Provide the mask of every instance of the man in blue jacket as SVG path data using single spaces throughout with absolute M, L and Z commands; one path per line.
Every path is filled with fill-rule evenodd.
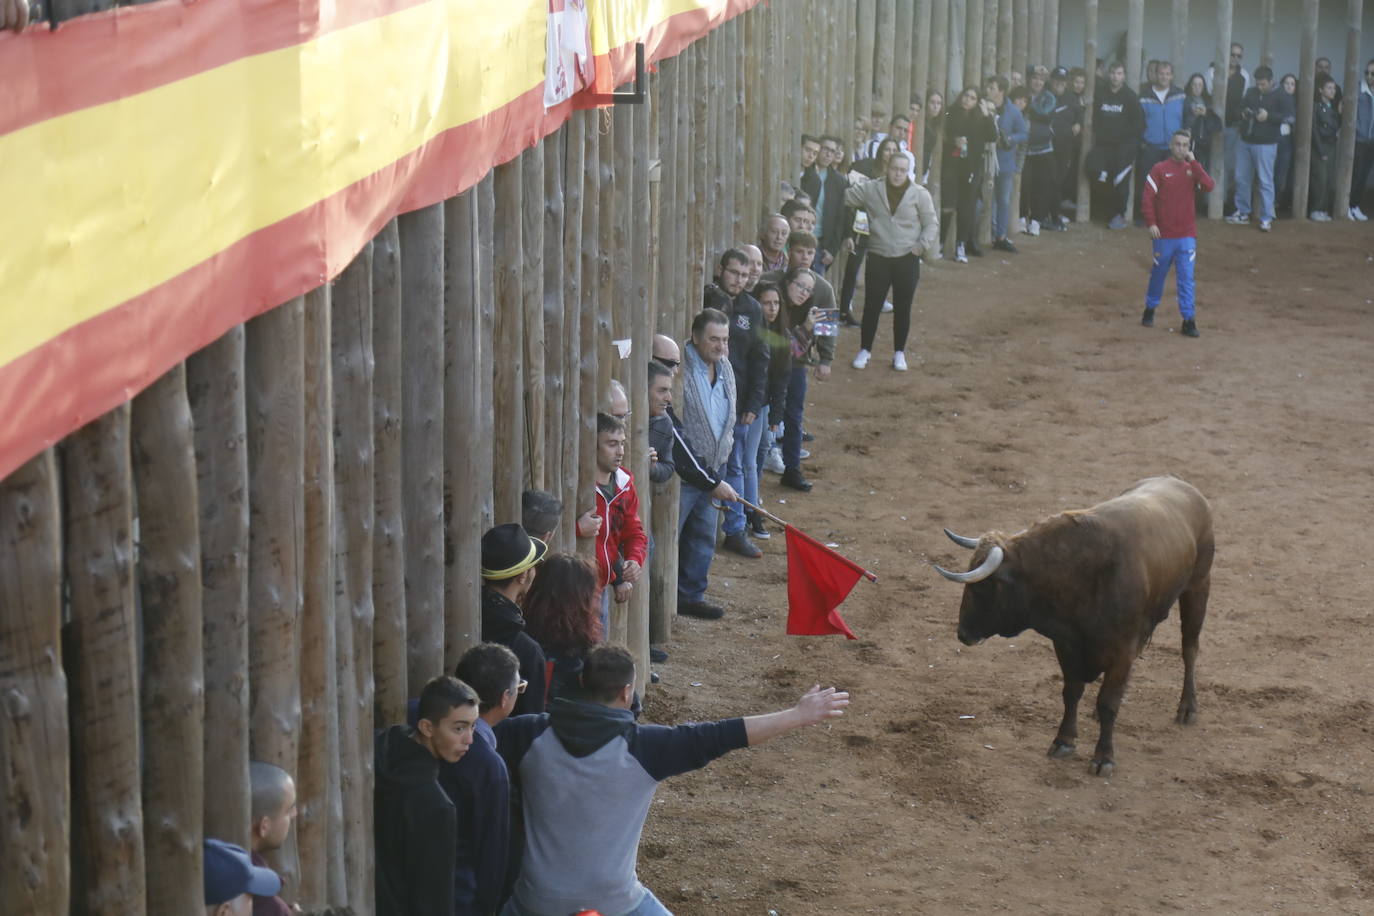
M 580 699 L 555 698 L 549 714 L 511 718 L 497 726 L 498 747 L 523 797 L 526 846 L 521 873 L 501 916 L 562 916 L 589 908 L 619 916 L 670 916 L 669 912 L 637 878 L 636 865 L 640 836 L 659 781 L 703 767 L 731 750 L 754 746 L 787 732 L 842 716 L 849 694 L 815 685 L 792 708 L 770 714 L 673 727 L 637 724 L 631 711 L 635 680 L 634 660 L 624 648 L 600 645 L 583 662 Z
M 1166 60 L 1157 63 L 1153 82 L 1142 91 L 1139 100 L 1143 117 L 1143 130 L 1134 173 L 1138 176 L 1135 191 L 1135 225 L 1145 225 L 1141 204 L 1145 180 L 1153 166 L 1170 158 L 1171 137 L 1183 126 L 1185 91 L 1173 84 L 1173 65 Z
M 1015 247 L 1008 238 L 1014 181 L 1017 170 L 1018 153 L 1029 137 L 1028 125 L 1023 114 L 1024 103 L 1019 105 L 1007 99 L 1008 80 L 996 74 L 987 80 L 985 96 L 994 108 L 998 134 L 996 143 L 997 171 L 994 188 L 994 201 L 991 222 L 994 248 L 1008 252 L 1016 252 Z M 1027 97 L 1024 87 L 1017 87 Z
M 1249 222 L 1252 203 L 1252 184 L 1258 181 L 1260 196 L 1260 231 L 1269 232 L 1274 218 L 1274 167 L 1282 122 L 1295 116 L 1293 97 L 1274 85 L 1272 70 L 1266 66 L 1260 66 L 1254 71 L 1255 87 L 1246 91 L 1242 104 L 1240 134 L 1241 142 L 1237 151 L 1235 213 L 1226 219 L 1229 224 L 1245 224 Z

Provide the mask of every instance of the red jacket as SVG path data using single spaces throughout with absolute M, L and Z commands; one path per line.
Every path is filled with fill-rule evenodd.
M 1178 163 L 1171 157 L 1151 168 L 1147 177 L 1142 198 L 1142 215 L 1147 227 L 1159 226 L 1161 238 L 1183 238 L 1196 237 L 1195 188 L 1210 193 L 1215 183 L 1198 161 Z
M 642 567 L 646 564 L 647 538 L 639 517 L 639 502 L 632 475 L 623 468 L 619 468 L 611 475 L 611 483 L 615 488 L 614 496 L 607 500 L 600 487 L 596 486 L 596 513 L 603 523 L 595 539 L 595 551 L 600 585 L 610 585 L 619 579 L 620 560 L 634 560 Z

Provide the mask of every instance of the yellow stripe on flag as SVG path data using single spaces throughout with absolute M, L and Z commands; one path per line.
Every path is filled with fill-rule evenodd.
M 543 82 L 547 0 L 513 0 L 475 5 L 469 0 L 435 0 L 340 30 L 298 46 L 245 59 L 135 96 L 40 122 L 0 138 L 0 261 L 0 367 L 80 323 L 153 288 L 244 238 L 342 190 L 405 156 L 443 132 L 497 110 Z

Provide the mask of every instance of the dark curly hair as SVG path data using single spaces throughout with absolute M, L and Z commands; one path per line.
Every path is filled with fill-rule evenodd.
M 539 566 L 535 580 L 523 600 L 522 611 L 526 621 L 526 631 L 551 655 L 581 655 L 602 640 L 597 568 L 587 559 L 572 554 L 555 554 L 548 557 Z

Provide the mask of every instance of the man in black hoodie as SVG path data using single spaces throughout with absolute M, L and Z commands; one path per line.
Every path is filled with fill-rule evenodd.
M 1126 229 L 1125 211 L 1130 198 L 1132 170 L 1143 126 L 1143 115 L 1137 94 L 1125 85 L 1125 67 L 1119 62 L 1113 64 L 1108 72 L 1108 81 L 1097 86 L 1095 92 L 1093 122 L 1093 147 L 1088 157 L 1087 170 L 1096 187 L 1101 189 L 1101 202 L 1111 215 L 1108 225 L 1109 229 Z
M 704 307 L 718 309 L 730 317 L 729 362 L 734 372 L 737 401 L 733 446 L 724 478 L 737 492 L 756 503 L 758 490 L 756 454 L 762 437 L 763 422 L 759 415 L 766 401 L 770 351 L 762 334 L 763 320 L 760 304 L 745 290 L 750 268 L 748 255 L 740 249 L 730 248 L 720 258 L 720 270 L 715 282 L 705 288 Z M 732 502 L 727 505 L 724 521 L 724 548 L 747 558 L 758 559 L 763 552 L 749 538 L 742 503 Z
M 377 732 L 375 742 L 374 834 L 376 863 L 376 916 L 453 916 L 455 904 L 455 868 L 457 853 L 457 822 L 455 806 L 438 782 L 440 762 L 457 763 L 466 753 L 473 739 L 479 700 L 474 690 L 452 676 L 439 676 L 426 683 L 419 700 L 417 728 L 399 724 Z
M 521 525 L 511 523 L 494 527 L 484 534 L 482 541 L 481 572 L 483 583 L 481 595 L 481 641 L 500 643 L 511 649 L 520 661 L 520 677 L 528 682 L 528 688 L 517 702 L 514 714 L 538 713 L 544 711 L 547 675 L 545 655 L 540 644 L 525 632 L 525 621 L 518 603 L 533 582 L 536 567 L 547 554 L 547 545 L 527 534 Z M 600 519 L 593 512 L 578 519 L 578 537 L 593 537 L 600 529 Z M 591 527 L 589 533 L 583 533 L 585 527 Z

